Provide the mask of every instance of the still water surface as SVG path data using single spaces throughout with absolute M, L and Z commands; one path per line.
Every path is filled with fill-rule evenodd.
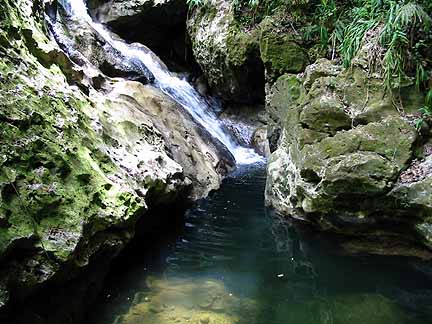
M 89 322 L 103 324 L 307 324 L 432 324 L 432 287 L 430 265 L 406 259 L 338 256 L 329 241 L 303 231 L 286 223 L 264 207 L 265 170 L 262 164 L 241 167 L 225 181 L 221 189 L 189 210 L 181 227 L 162 236 L 149 234 L 149 241 L 154 243 L 131 256 L 110 275 L 106 290 L 90 316 Z

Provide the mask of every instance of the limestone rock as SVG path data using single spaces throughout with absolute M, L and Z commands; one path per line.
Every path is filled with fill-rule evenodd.
M 411 167 L 418 143 L 418 134 L 410 120 L 402 117 L 392 103 L 392 98 L 384 89 L 380 77 L 370 77 L 364 69 L 357 67 L 344 71 L 333 62 L 320 60 L 308 68 L 303 76 L 287 75 L 280 77 L 272 87 L 267 106 L 268 111 L 283 128 L 278 148 L 269 158 L 266 197 L 267 202 L 283 213 L 314 223 L 321 229 L 361 237 L 369 244 L 360 243 L 358 251 L 382 254 L 393 254 L 412 255 L 429 258 L 430 254 L 415 249 L 421 235 L 423 244 L 430 246 L 430 207 L 429 160 Z M 407 100 L 415 90 L 412 86 L 401 90 L 401 101 L 406 102 L 405 113 L 415 111 L 415 103 Z M 400 179 L 410 179 L 409 173 L 422 174 L 409 183 Z M 389 247 L 388 240 L 392 240 L 394 248 Z M 356 250 L 353 244 L 350 249 Z
M 0 309 L 6 308 L 10 302 L 20 301 L 52 283 L 65 285 L 93 267 L 103 268 L 94 280 L 96 287 L 101 282 L 110 262 L 133 237 L 137 220 L 147 212 L 149 205 L 182 202 L 204 196 L 219 185 L 222 177 L 233 164 L 233 157 L 209 138 L 208 134 L 193 123 L 189 115 L 159 91 L 137 82 L 108 78 L 98 69 L 100 60 L 85 57 L 85 51 L 74 57 L 71 49 L 71 61 L 58 45 L 47 37 L 42 5 L 39 1 L 20 0 L 15 2 L 7 1 L 0 2 L 0 51 L 2 58 L 0 62 L 0 241 Z M 80 74 L 74 75 L 71 71 L 77 67 L 74 61 L 82 63 Z M 94 289 L 76 284 L 82 294 Z M 91 82 L 85 84 L 85 78 L 93 81 L 99 79 L 99 87 Z M 75 299 L 85 304 L 84 295 Z M 81 37 L 91 29 L 83 28 Z M 24 311 L 31 313 L 31 306 Z
M 235 20 L 231 6 L 231 2 L 226 0 L 212 0 L 207 2 L 205 6 L 194 9 L 187 22 L 188 30 L 191 39 L 194 56 L 207 78 L 209 85 L 217 95 L 228 101 L 241 102 L 249 102 L 264 100 L 264 70 L 259 55 L 258 33 L 256 30 L 249 32 L 244 32 Z
M 301 44 L 302 40 L 301 37 L 292 31 L 286 32 L 281 32 L 278 28 L 280 23 L 279 18 L 276 13 L 275 17 L 267 17 L 260 25 L 260 55 L 266 69 L 267 79 L 273 79 L 285 73 L 300 73 L 304 70 L 309 61 L 308 55 L 306 50 Z
M 192 186 L 190 196 L 193 199 L 204 197 L 211 191 L 218 188 L 224 175 L 233 168 L 235 163 L 231 154 L 220 144 L 212 139 L 208 133 L 194 122 L 192 118 L 183 108 L 157 89 L 151 86 L 132 81 L 115 80 L 112 84 L 110 92 L 102 96 L 95 93 L 93 98 L 98 98 L 99 116 L 94 118 L 101 123 L 101 136 L 111 143 L 115 143 L 115 147 L 110 151 L 114 159 L 127 162 L 125 168 L 132 180 L 145 183 L 151 179 L 151 172 L 158 164 L 162 170 L 168 169 L 173 160 L 164 161 L 159 152 L 167 152 L 169 156 L 181 166 L 181 171 L 191 182 Z M 140 144 L 146 145 L 146 142 L 159 147 L 153 156 L 148 153 L 136 151 Z M 123 143 L 119 135 L 126 138 L 127 142 Z M 133 154 L 125 155 L 125 150 L 129 150 Z M 140 161 L 140 157 L 147 158 Z M 136 170 L 137 166 L 142 170 Z M 158 162 L 154 166 L 154 161 Z

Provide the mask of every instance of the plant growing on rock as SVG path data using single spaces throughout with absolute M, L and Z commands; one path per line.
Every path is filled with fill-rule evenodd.
M 322 46 L 329 49 L 328 53 L 330 58 L 340 57 L 345 67 L 350 67 L 353 59 L 364 45 L 368 46 L 368 57 L 370 72 L 378 72 L 383 76 L 386 88 L 391 94 L 409 79 L 414 79 L 418 90 L 426 93 L 430 87 L 430 82 L 432 65 L 430 59 L 430 50 L 432 43 L 431 29 L 432 23 L 432 6 L 430 1 L 420 0 L 414 1 L 372 0 L 357 0 L 348 5 L 339 1 L 327 0 L 322 0 L 317 7 L 315 15 L 318 23 L 319 38 Z

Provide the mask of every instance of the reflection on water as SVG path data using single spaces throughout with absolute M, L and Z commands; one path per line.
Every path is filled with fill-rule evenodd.
M 163 255 L 162 263 L 156 258 L 137 261 L 135 265 L 111 276 L 110 285 L 91 317 L 91 323 L 122 324 L 142 323 L 147 324 L 316 324 L 421 324 L 432 323 L 432 283 L 426 278 L 431 266 L 425 263 L 410 265 L 413 261 L 407 259 L 383 258 L 351 258 L 328 253 L 335 249 L 332 243 L 291 226 L 264 208 L 263 201 L 265 175 L 264 166 L 244 166 L 229 178 L 218 192 L 187 212 L 181 233 L 164 243 L 161 250 L 151 251 L 153 255 Z

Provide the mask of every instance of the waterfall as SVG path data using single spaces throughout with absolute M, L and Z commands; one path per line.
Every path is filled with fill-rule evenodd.
M 253 149 L 243 147 L 237 144 L 231 135 L 225 131 L 221 122 L 208 104 L 193 87 L 186 80 L 181 79 L 174 75 L 156 59 L 156 55 L 150 51 L 147 52 L 138 47 L 135 47 L 121 40 L 113 38 L 111 33 L 106 27 L 99 23 L 93 21 L 89 14 L 86 6 L 83 0 L 65 0 L 70 7 L 70 13 L 74 18 L 83 20 L 87 23 L 108 43 L 126 57 L 131 59 L 140 61 L 153 75 L 155 79 L 154 83 L 158 88 L 186 109 L 199 124 L 203 127 L 215 138 L 225 145 L 232 154 L 238 164 L 249 164 L 264 160 Z

